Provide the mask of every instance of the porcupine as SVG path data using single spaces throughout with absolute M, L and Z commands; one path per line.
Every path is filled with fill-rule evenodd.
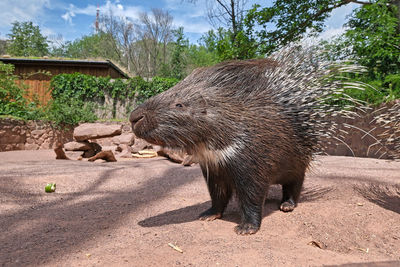
M 377 109 L 372 113 L 376 114 L 373 118 L 369 123 L 370 125 L 375 126 L 371 131 L 378 127 L 385 129 L 384 132 L 378 135 L 378 138 L 374 138 L 377 142 L 370 146 L 377 145 L 381 148 L 384 148 L 379 156 L 381 157 L 387 154 L 388 158 L 400 160 L 400 101 L 398 100 L 391 103 L 386 104 L 382 107 Z M 379 152 L 380 150 L 376 151 Z
M 319 139 L 335 129 L 335 125 L 328 125 L 324 118 L 326 114 L 334 115 L 337 111 L 326 103 L 326 97 L 341 91 L 344 86 L 342 82 L 332 78 L 340 72 L 353 71 L 358 68 L 353 66 L 331 64 L 324 61 L 311 49 L 301 49 L 293 47 L 281 50 L 270 58 L 227 62 L 210 67 L 195 70 L 187 77 L 172 88 L 151 98 L 134 110 L 130 116 L 133 131 L 137 136 L 154 144 L 184 151 L 197 157 L 211 197 L 211 207 L 200 215 L 200 219 L 209 220 L 220 219 L 234 192 L 237 196 L 241 215 L 241 222 L 235 228 L 235 232 L 242 235 L 256 233 L 260 227 L 264 202 L 270 185 L 275 184 L 282 184 L 282 198 L 280 209 L 285 212 L 292 211 L 297 204 L 303 184 L 305 173 L 310 164 L 313 153 L 319 150 Z

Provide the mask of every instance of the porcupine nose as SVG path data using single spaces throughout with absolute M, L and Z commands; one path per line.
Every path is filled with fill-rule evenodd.
M 140 108 L 136 108 L 135 110 L 131 112 L 129 120 L 131 123 L 132 129 L 134 132 L 134 127 L 138 122 L 144 118 L 144 113 L 142 109 Z

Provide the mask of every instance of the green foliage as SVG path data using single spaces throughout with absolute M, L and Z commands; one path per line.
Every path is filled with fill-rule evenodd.
M 400 98 L 400 49 L 398 45 L 400 42 L 400 34 L 398 28 L 397 7 L 389 4 L 387 0 L 379 0 L 371 4 L 362 6 L 354 10 L 347 24 L 348 29 L 344 34 L 329 41 L 321 42 L 327 52 L 327 58 L 331 60 L 346 59 L 350 59 L 359 64 L 367 67 L 368 73 L 353 80 L 361 81 L 374 87 L 376 90 L 368 89 L 364 91 L 352 90 L 346 90 L 346 93 L 352 97 L 362 100 L 374 105 Z
M 53 99 L 56 99 L 64 97 L 84 101 L 89 99 L 98 98 L 104 98 L 104 89 L 100 86 L 106 86 L 107 84 L 106 78 L 101 78 L 99 79 L 93 76 L 77 73 L 73 74 L 63 74 L 57 75 L 52 78 L 50 87 L 53 88 L 51 92 Z
M 257 40 L 259 46 L 260 52 L 267 54 L 287 44 L 301 39 L 306 34 L 315 35 L 323 31 L 325 20 L 329 17 L 332 10 L 355 1 L 343 0 L 275 0 L 271 7 L 263 7 L 257 3 L 246 14 L 245 22 L 254 29 L 252 32 Z
M 76 125 L 80 122 L 93 122 L 97 120 L 97 117 L 94 112 L 94 104 L 90 102 L 86 102 L 73 98 L 69 98 L 64 96 L 49 102 L 46 108 L 45 113 L 44 119 L 51 121 L 58 125 Z
M 34 26 L 32 22 L 14 22 L 11 31 L 11 33 L 7 35 L 10 37 L 10 42 L 7 48 L 8 53 L 14 56 L 44 56 L 49 54 L 47 38 L 42 35 L 40 31 L 39 26 Z
M 145 91 L 139 91 L 139 96 L 143 97 L 145 99 L 149 98 L 155 95 L 167 90 L 172 87 L 179 82 L 179 80 L 175 78 L 170 78 L 154 77 Z
M 81 38 L 77 39 L 72 42 L 66 42 L 65 47 L 64 56 L 74 58 L 96 58 L 101 57 L 115 60 L 119 60 L 118 56 L 115 52 L 114 41 L 111 36 L 105 33 L 100 33 L 98 34 L 88 35 Z
M 52 94 L 53 100 L 61 99 L 67 102 L 71 100 L 74 105 L 82 104 L 94 101 L 104 101 L 106 93 L 114 99 L 118 99 L 123 100 L 128 98 L 132 99 L 133 98 L 138 102 L 142 102 L 147 99 L 170 88 L 176 84 L 179 80 L 175 78 L 167 78 L 155 77 L 149 82 L 140 77 L 135 77 L 128 80 L 117 79 L 113 79 L 102 77 L 97 77 L 76 73 L 74 74 L 60 74 L 53 77 L 51 82 Z
M 362 6 L 354 11 L 347 24 L 349 30 L 344 34 L 347 40 L 347 44 L 351 44 L 352 48 L 353 54 L 361 65 L 367 66 L 369 70 L 369 74 L 371 78 L 384 79 L 385 76 L 391 73 L 397 73 L 400 67 L 400 50 L 399 46 L 400 40 L 400 35 L 398 31 L 398 26 L 399 22 L 396 16 L 397 8 L 393 5 L 389 5 L 389 2 L 385 0 L 380 0 L 373 4 Z
M 183 27 L 181 27 L 177 29 L 179 30 L 174 31 L 174 34 L 176 38 L 175 47 L 172 54 L 171 65 L 171 77 L 173 77 L 177 79 L 181 79 L 185 77 L 186 75 L 184 69 L 187 63 L 186 58 L 185 60 L 184 53 L 185 51 L 188 47 L 188 40 L 185 40 L 184 37 L 183 31 Z
M 241 30 L 236 33 L 236 35 L 229 29 L 217 28 L 219 29 L 215 32 L 211 30 L 202 36 L 201 40 L 205 45 L 206 49 L 210 52 L 216 53 L 219 62 L 226 60 L 239 59 L 247 59 L 254 58 L 258 56 L 257 44 L 255 39 L 250 36 L 252 31 L 249 27 L 245 32 L 245 30 Z
M 189 46 L 187 58 L 188 62 L 189 70 L 192 70 L 199 67 L 202 67 L 214 65 L 219 62 L 218 56 L 211 50 L 210 52 L 210 49 L 203 45 L 195 45 L 193 44 Z

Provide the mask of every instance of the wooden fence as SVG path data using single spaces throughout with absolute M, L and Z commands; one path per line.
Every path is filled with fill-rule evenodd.
M 25 89 L 27 93 L 26 98 L 30 100 L 37 99 L 39 100 L 42 105 L 46 105 L 51 98 L 50 85 L 50 81 L 48 80 L 25 80 L 21 81 L 21 80 L 16 82 L 19 84 L 24 83 L 26 87 Z

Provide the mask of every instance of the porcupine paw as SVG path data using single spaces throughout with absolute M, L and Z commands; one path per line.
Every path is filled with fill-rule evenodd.
M 201 213 L 199 217 L 200 220 L 208 221 L 212 221 L 216 219 L 218 219 L 222 217 L 222 213 L 221 212 L 217 212 L 212 208 L 209 209 Z
M 281 211 L 285 212 L 289 212 L 293 211 L 296 206 L 295 202 L 291 199 L 291 198 L 281 203 L 280 208 Z
M 259 226 L 253 225 L 255 224 L 247 223 L 242 223 L 236 226 L 235 225 L 234 231 L 239 235 L 249 235 L 254 234 L 259 230 Z

